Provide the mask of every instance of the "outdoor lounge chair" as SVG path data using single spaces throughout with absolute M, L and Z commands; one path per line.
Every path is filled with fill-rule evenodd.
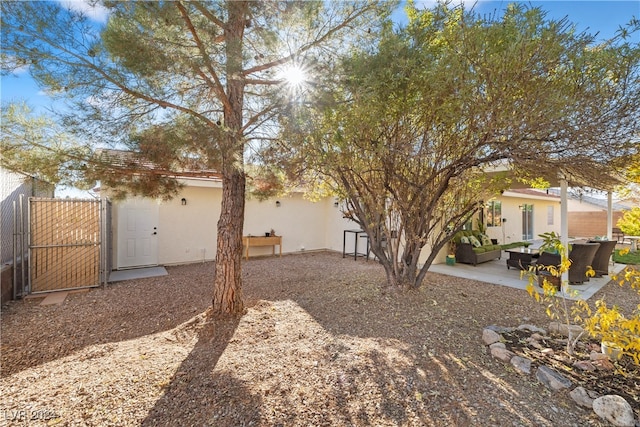
M 625 236 L 623 232 L 622 232 L 620 228 L 615 227 L 613 228 L 612 229 L 612 236 L 615 240 L 616 238 L 617 243 L 624 243 Z
M 572 261 L 568 274 L 570 283 L 575 284 L 580 284 L 590 279 L 586 275 L 588 266 L 591 266 L 596 252 L 600 246 L 600 243 L 574 243 L 568 257 Z M 553 265 L 558 266 L 561 260 L 560 255 L 543 252 L 536 263 L 538 267 Z
M 597 243 L 600 245 L 594 256 L 592 263 L 592 267 L 596 273 L 596 277 L 601 277 L 604 275 L 608 275 L 609 271 L 609 264 L 611 256 L 618 241 L 614 240 L 597 240 L 599 241 L 590 240 L 589 243 Z
M 586 276 L 587 268 L 592 265 L 595 254 L 600 246 L 600 243 L 574 243 L 568 257 L 572 262 L 569 272 L 569 282 L 580 284 L 590 279 Z

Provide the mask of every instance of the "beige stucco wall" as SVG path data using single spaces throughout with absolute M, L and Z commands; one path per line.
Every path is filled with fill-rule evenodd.
M 159 210 L 158 263 L 162 265 L 193 262 L 214 259 L 216 250 L 217 223 L 221 210 L 221 202 L 222 192 L 220 188 L 213 188 L 189 186 L 184 188 L 179 195 L 170 201 L 160 202 Z M 187 205 L 182 205 L 181 199 L 186 198 Z
M 244 227 L 244 235 L 261 235 L 273 229 L 277 235 L 283 237 L 283 253 L 297 253 L 316 250 L 328 249 L 342 252 L 343 229 L 354 229 L 358 228 L 354 223 L 344 218 L 340 207 L 334 207 L 335 199 L 330 197 L 317 201 L 311 201 L 305 198 L 303 193 L 297 192 L 280 197 L 261 201 L 254 199 L 247 200 Z M 250 249 L 250 256 L 266 254 L 270 254 L 272 249 L 256 247 Z M 280 201 L 280 206 L 276 206 L 276 201 Z
M 354 223 L 343 218 L 340 208 L 334 206 L 335 198 L 327 198 L 314 202 L 305 199 L 302 193 L 293 193 L 288 195 L 263 201 L 248 198 L 245 209 L 244 235 L 260 236 L 273 229 L 277 235 L 283 237 L 282 253 L 300 253 L 306 251 L 326 249 L 342 252 L 343 230 L 358 228 Z M 216 253 L 217 223 L 221 210 L 222 190 L 219 183 L 204 181 L 191 180 L 171 201 L 157 201 L 159 214 L 158 221 L 158 265 L 179 264 L 213 260 Z M 251 247 L 250 256 L 268 255 L 273 250 L 269 247 Z M 114 260 L 118 260 L 118 250 L 117 233 L 114 233 Z M 117 230 L 119 209 L 114 209 L 113 230 Z M 115 202 L 116 206 L 128 201 Z M 182 198 L 186 199 L 186 205 L 182 205 Z M 276 206 L 276 201 L 280 201 L 280 206 Z
M 327 249 L 342 252 L 344 229 L 358 229 L 355 223 L 344 218 L 341 210 L 342 206 L 334 207 L 335 199 L 331 197 L 315 202 L 305 199 L 302 193 L 293 193 L 284 196 L 263 201 L 248 199 L 245 211 L 244 234 L 260 236 L 272 229 L 283 238 L 283 253 L 300 253 L 304 251 Z M 159 210 L 158 239 L 158 263 L 162 265 L 188 263 L 214 259 L 216 248 L 216 228 L 221 209 L 222 190 L 218 182 L 191 180 L 178 196 L 170 201 L 158 201 Z M 541 233 L 551 231 L 560 232 L 560 202 L 556 199 L 539 199 L 507 193 L 499 198 L 502 202 L 502 217 L 508 219 L 499 227 L 488 227 L 487 234 L 502 244 L 522 240 L 522 213 L 518 205 L 534 204 L 534 240 Z M 252 247 L 250 251 L 251 256 L 267 255 L 271 253 L 271 248 Z M 552 225 L 547 224 L 547 206 L 553 206 L 554 220 Z M 353 234 L 347 234 L 347 252 L 353 251 Z M 447 247 L 438 254 L 435 263 L 442 263 L 447 253 Z M 421 254 L 421 263 L 427 258 L 430 248 L 425 246 Z M 187 204 L 182 206 L 181 198 L 186 198 Z M 114 240 L 114 250 L 118 250 L 118 243 Z M 114 217 L 114 225 L 119 220 Z M 278 200 L 281 206 L 275 205 Z
M 509 243 L 523 240 L 522 229 L 523 224 L 522 213 L 520 206 L 526 204 L 533 205 L 533 239 L 539 239 L 538 235 L 542 233 L 554 231 L 560 233 L 561 210 L 559 199 L 536 199 L 531 197 L 519 196 L 515 193 L 505 192 L 506 194 L 496 199 L 502 201 L 502 218 L 508 220 L 502 223 L 502 227 L 488 227 L 487 232 L 489 237 L 497 239 L 499 243 Z M 548 224 L 547 217 L 548 207 L 553 208 L 553 224 Z

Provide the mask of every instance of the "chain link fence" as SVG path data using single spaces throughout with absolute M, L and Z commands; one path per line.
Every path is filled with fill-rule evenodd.
M 54 193 L 54 187 L 50 184 L 30 176 L 10 171 L 4 168 L 0 167 L 0 226 L 0 260 L 3 265 L 13 263 L 14 233 L 14 203 L 15 205 L 16 217 L 15 219 L 25 225 L 25 232 L 28 219 L 27 201 L 29 197 L 53 197 Z M 22 253 L 27 255 L 27 248 L 25 244 Z M 21 258 L 20 253 L 15 256 Z M 21 200 L 20 195 L 24 195 Z M 22 218 L 19 217 L 22 212 Z M 20 205 L 22 199 L 22 206 Z

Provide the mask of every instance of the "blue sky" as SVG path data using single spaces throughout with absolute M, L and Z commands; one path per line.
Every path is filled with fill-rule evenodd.
M 640 19 L 640 0 L 610 1 L 596 1 L 574 0 L 572 1 L 542 1 L 520 2 L 544 9 L 551 18 L 560 19 L 567 16 L 571 22 L 575 23 L 579 31 L 587 30 L 591 33 L 599 33 L 598 39 L 604 39 L 612 37 L 620 26 L 625 24 L 634 16 Z M 51 104 L 46 95 L 29 77 L 26 72 L 17 76 L 2 77 L 0 84 L 0 96 L 3 102 L 19 100 L 26 100 L 29 105 L 44 112 L 41 108 Z M 500 14 L 510 2 L 506 1 L 465 1 L 466 7 L 474 7 L 477 12 L 491 15 L 495 13 Z M 81 6 L 85 3 L 79 0 L 63 0 L 62 3 L 91 12 L 95 20 L 99 22 L 104 22 L 106 15 L 100 10 L 91 10 Z M 433 1 L 416 0 L 417 6 L 432 5 Z M 403 12 L 399 11 L 396 15 L 399 19 Z M 635 34 L 636 38 L 640 41 L 640 34 Z
M 593 34 L 598 33 L 598 39 L 602 40 L 612 37 L 618 28 L 629 22 L 632 17 L 640 18 L 640 0 L 608 1 L 590 1 L 586 0 L 558 1 L 533 1 L 521 2 L 535 7 L 539 7 L 548 12 L 548 18 L 559 19 L 566 17 L 576 25 L 578 31 L 587 31 Z M 24 100 L 39 113 L 46 113 L 46 107 L 51 106 L 51 101 L 46 95 L 25 72 L 17 76 L 2 77 L 0 83 L 0 98 L 2 102 Z M 473 7 L 478 13 L 491 15 L 500 14 L 511 1 L 474 1 L 464 0 L 467 8 Z M 98 22 L 103 23 L 106 18 L 104 11 L 87 9 L 83 0 L 58 0 L 62 3 L 77 9 L 81 9 L 88 13 Z M 415 0 L 418 7 L 434 5 L 434 2 L 427 0 Z M 400 9 L 394 16 L 400 21 L 404 13 Z M 636 41 L 640 42 L 640 34 L 635 34 Z

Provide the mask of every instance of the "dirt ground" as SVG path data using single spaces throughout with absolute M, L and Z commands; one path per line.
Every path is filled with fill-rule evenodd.
M 522 290 L 430 273 L 421 290 L 405 293 L 384 292 L 384 271 L 377 262 L 351 259 L 329 251 L 252 259 L 244 264 L 244 295 L 248 310 L 240 319 L 210 322 L 205 314 L 212 294 L 213 263 L 168 267 L 168 276 L 116 283 L 105 288 L 70 295 L 61 306 L 40 306 L 37 298 L 9 303 L 2 311 L 0 414 L 1 425 L 130 426 L 608 426 L 590 410 L 578 407 L 565 392 L 550 392 L 532 376 L 518 374 L 512 367 L 490 357 L 480 338 L 485 325 L 517 326 L 526 323 L 546 327 L 549 322 L 542 307 Z M 602 297 L 629 312 L 640 303 L 639 295 L 610 281 L 592 300 Z

